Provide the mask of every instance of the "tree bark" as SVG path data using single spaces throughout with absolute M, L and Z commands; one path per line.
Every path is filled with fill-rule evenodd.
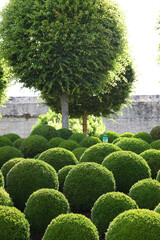
M 87 134 L 87 119 L 88 115 L 86 114 L 82 116 L 83 120 L 83 132 L 86 136 Z
M 63 92 L 63 94 L 62 92 L 60 96 L 61 102 L 61 106 L 62 122 L 62 128 L 69 128 L 69 107 L 68 100 L 68 96 L 67 94 Z

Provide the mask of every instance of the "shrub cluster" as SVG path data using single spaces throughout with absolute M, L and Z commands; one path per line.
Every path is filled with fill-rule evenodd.
M 59 191 L 63 192 L 63 188 L 65 179 L 69 172 L 74 166 L 75 168 L 75 165 L 67 165 L 69 166 L 65 166 L 58 171 L 58 175 L 59 185 Z
M 66 140 L 70 138 L 69 137 L 72 135 L 72 131 L 69 129 L 66 128 L 62 128 L 57 130 L 58 136 Z
M 50 148 L 58 147 L 61 142 L 65 140 L 64 139 L 60 137 L 53 137 L 55 138 L 51 138 L 48 143 L 49 143 Z
M 160 138 L 159 140 L 153 141 L 151 144 L 151 148 L 155 149 L 160 150 Z
M 3 146 L 5 147 L 0 147 L 0 167 L 9 160 L 13 158 L 19 157 L 23 157 L 23 155 L 21 151 L 16 148 L 9 146 Z
M 12 142 L 13 142 L 21 137 L 17 134 L 13 133 L 9 133 L 7 134 L 2 135 L 6 137 Z
M 150 134 L 152 137 L 153 141 L 155 141 L 159 139 L 160 139 L 160 126 L 155 126 L 155 127 L 151 129 Z
M 7 206 L 8 206 L 12 207 L 13 205 L 13 204 L 12 200 L 10 196 L 5 190 L 3 187 L 0 187 L 0 206 L 4 206 L 2 205 Z
M 30 135 L 38 135 L 42 136 L 48 140 L 48 142 L 51 138 L 55 137 L 59 137 L 58 136 L 57 130 L 53 127 L 48 125 L 40 124 L 36 126 L 35 126 L 33 130 L 32 130 Z
M 16 149 L 20 149 L 20 147 L 25 138 L 19 138 L 13 142 L 13 147 L 18 148 Z
M 121 133 L 120 137 L 125 137 L 130 138 L 134 136 L 134 134 L 129 132 L 126 132 L 122 134 Z
M 85 151 L 87 148 L 83 147 L 79 147 L 77 148 L 76 148 L 72 151 L 74 155 L 75 155 L 78 160 L 79 161 L 82 155 Z
M 106 131 L 102 134 L 101 134 L 99 138 L 100 138 L 102 142 L 103 136 L 104 134 L 107 135 L 108 139 L 108 143 L 112 143 L 115 139 L 120 137 L 118 133 L 111 131 Z
M 59 144 L 60 149 L 61 148 L 64 148 L 69 150 L 71 151 L 75 150 L 74 149 L 79 147 L 79 145 L 76 141 L 72 140 L 65 140 L 63 141 Z
M 73 140 L 77 142 L 78 144 L 84 137 L 85 139 L 86 135 L 82 133 L 74 133 L 68 138 L 71 140 Z
M 139 138 L 149 143 L 149 144 L 153 141 L 152 137 L 149 133 L 145 132 L 139 132 L 133 135 L 135 136 L 132 137 L 136 138 Z
M 4 136 L 0 136 L 0 147 L 7 146 L 13 146 L 12 142 L 6 137 Z
M 96 143 L 101 143 L 101 140 L 99 138 L 91 136 L 89 136 L 84 138 L 79 142 L 80 147 L 81 146 L 87 148 L 91 147 L 93 145 L 98 144 Z

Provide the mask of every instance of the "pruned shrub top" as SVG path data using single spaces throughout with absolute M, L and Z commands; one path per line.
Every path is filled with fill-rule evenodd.
M 158 240 L 160 235 L 160 215 L 157 213 L 153 211 L 146 209 L 132 209 L 134 210 L 129 210 L 122 213 L 117 216 L 110 224 L 108 230 L 106 234 L 105 240 L 130 240 L 128 239 L 135 240 Z
M 97 144 L 93 146 L 92 146 L 86 150 L 83 154 L 80 159 L 80 162 L 95 162 L 101 164 L 105 157 L 109 155 L 111 153 L 116 151 L 120 151 L 122 150 L 118 147 L 112 144 L 108 143 L 100 143 L 98 144 Z
M 27 159 L 21 161 L 14 166 L 9 172 L 7 176 L 7 181 L 6 185 L 7 185 L 6 189 L 7 191 L 10 195 L 16 207 L 22 210 L 24 209 L 25 203 L 31 194 L 35 191 L 41 188 L 49 188 L 58 189 L 59 185 L 58 178 L 57 174 L 55 170 L 52 166 L 48 164 L 43 161 L 37 160 L 31 160 Z
M 139 138 L 149 143 L 149 144 L 153 141 L 152 137 L 149 133 L 145 132 L 139 132 L 133 135 L 135 136 L 132 137 L 136 138 Z
M 133 152 L 129 151 L 117 151 L 119 152 L 114 152 L 107 156 L 102 163 L 102 165 L 111 171 L 112 171 L 115 178 L 117 190 L 121 192 L 128 193 L 131 186 L 137 181 L 142 179 L 151 177 L 151 171 L 146 161 L 140 156 Z
M 126 132 L 122 134 L 121 133 L 120 137 L 125 137 L 130 138 L 134 136 L 134 134 L 129 132 Z
M 82 133 L 74 133 L 68 138 L 71 140 L 73 140 L 79 143 L 82 139 L 86 137 L 86 135 Z
M 160 201 L 160 182 L 156 181 L 158 180 L 148 179 L 144 179 L 140 181 L 139 181 L 132 186 L 129 192 L 129 196 L 133 199 L 135 200 L 139 207 L 140 208 L 146 208 L 152 210 L 157 206 Z
M 152 178 L 154 178 L 155 179 L 157 175 L 158 170 L 160 170 L 160 150 L 152 149 L 148 149 L 150 150 L 147 150 L 141 153 L 140 156 L 142 156 L 147 162 L 151 170 Z
M 0 147 L 0 168 L 1 168 L 3 164 L 7 162 L 9 160 L 13 158 L 19 157 L 23 157 L 23 155 L 21 151 L 16 148 L 9 146 L 3 146 L 5 147 Z
M 125 211 L 130 209 L 134 209 L 138 208 L 138 206 L 134 200 L 125 194 L 124 193 L 116 192 L 111 192 L 104 194 L 99 197 L 94 204 L 92 209 L 91 212 L 91 219 L 92 221 L 95 225 L 100 233 L 103 234 L 106 232 L 109 225 L 112 220 L 121 213 Z
M 4 177 L 1 170 L 0 171 L 0 187 L 4 187 Z
M 135 152 L 135 153 L 139 154 L 144 151 L 151 148 L 149 144 L 145 141 L 141 139 L 131 138 L 122 138 L 121 140 L 114 144 L 117 146 L 121 148 L 122 150 Z
M 35 126 L 33 130 L 32 130 L 30 135 L 38 135 L 42 136 L 48 140 L 48 142 L 51 138 L 56 137 L 58 137 L 58 135 L 57 131 L 54 127 L 47 125 L 40 124 L 40 125 Z
M 63 167 L 67 165 L 74 165 L 78 163 L 78 161 L 75 156 L 72 152 L 66 149 L 61 148 L 57 147 L 58 148 L 52 148 L 47 150 L 40 154 L 39 159 L 45 162 L 46 162 L 52 166 L 57 171 Z
M 13 142 L 13 147 L 18 148 L 16 149 L 20 149 L 20 147 L 25 138 L 19 138 Z
M 95 201 L 104 193 L 115 191 L 115 182 L 114 177 L 111 171 L 110 171 L 99 164 L 95 163 L 82 163 L 77 165 L 72 169 L 70 170 L 65 180 L 64 185 L 63 191 L 69 202 L 72 209 L 79 211 L 90 211 Z
M 71 239 L 78 240 L 99 240 L 98 232 L 94 224 L 86 217 L 80 214 L 68 213 L 70 214 L 62 214 L 60 215 L 56 218 L 52 220 L 47 229 L 42 239 L 43 240 L 59 239 L 62 240 L 73 240 Z
M 5 190 L 3 187 L 0 187 L 0 206 L 4 206 L 2 205 L 7 206 L 8 206 L 12 207 L 13 205 L 13 204 L 12 200 L 10 196 Z
M 62 128 L 57 130 L 58 136 L 66 140 L 70 138 L 69 137 L 72 135 L 72 131 L 69 129 L 66 128 Z
M 58 171 L 58 175 L 59 185 L 59 191 L 63 192 L 63 188 L 65 179 L 69 172 L 74 166 L 75 168 L 75 165 L 67 165 L 69 166 L 65 166 Z
M 150 133 L 152 137 L 153 141 L 155 141 L 159 139 L 160 139 L 160 126 L 156 126 L 152 128 L 150 132 Z
M 14 207 L 4 206 L 0 206 L 0 238 L 3 240 L 29 240 L 30 238 L 30 229 L 29 224 L 23 213 L 19 210 Z
M 76 141 L 72 140 L 65 140 L 63 141 L 59 144 L 60 149 L 61 148 L 64 148 L 70 150 L 70 151 L 74 150 L 74 149 L 79 147 L 79 145 Z
M 44 233 L 48 225 L 51 221 L 53 219 L 57 217 L 58 215 L 63 214 L 69 213 L 70 209 L 68 201 L 62 193 L 57 190 L 44 188 L 45 189 L 40 189 L 32 193 L 26 203 L 25 210 L 24 208 L 24 213 L 26 218 L 29 222 L 31 229 L 39 233 Z
M 64 139 L 60 137 L 53 137 L 55 138 L 51 138 L 48 143 L 49 143 L 50 148 L 58 147 L 61 142 L 65 140 Z
M 151 148 L 154 149 L 160 150 L 160 138 L 159 140 L 153 141 L 151 144 Z
M 75 155 L 79 162 L 80 158 L 84 152 L 87 148 L 83 147 L 79 147 L 77 148 L 76 148 L 72 151 L 74 155 Z
M 120 137 L 118 133 L 111 131 L 106 131 L 102 134 L 101 134 L 99 138 L 102 140 L 103 138 L 104 133 L 106 136 L 107 134 L 108 139 L 108 143 L 112 143 L 115 139 Z
M 4 136 L 0 136 L 0 147 L 7 146 L 13 146 L 12 142 L 6 137 Z
M 84 138 L 79 142 L 80 147 L 81 146 L 87 148 L 91 147 L 93 145 L 98 144 L 96 143 L 101 143 L 101 140 L 99 138 L 91 136 L 89 136 Z
M 2 135 L 6 137 L 12 142 L 13 142 L 21 137 L 17 134 L 13 133 L 9 133 L 7 134 Z
M 49 145 L 47 139 L 39 135 L 32 135 L 28 137 L 22 142 L 20 149 L 22 152 L 25 158 L 34 158 L 34 156 L 35 156 L 39 153 L 41 153 L 46 150 L 49 149 Z

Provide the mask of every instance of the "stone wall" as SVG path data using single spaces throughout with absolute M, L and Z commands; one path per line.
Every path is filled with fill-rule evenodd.
M 126 132 L 130 132 L 135 133 L 140 131 L 144 131 L 149 132 L 155 126 L 160 125 L 160 95 L 135 95 L 131 97 L 132 103 L 132 107 L 128 106 L 122 110 L 123 115 L 118 114 L 119 118 L 111 116 L 116 122 L 109 120 L 104 118 L 103 120 L 106 126 L 106 130 L 114 131 L 120 134 Z M 33 125 L 36 123 L 40 114 L 45 114 L 50 109 L 44 105 L 42 101 L 37 99 L 36 97 L 10 97 L 8 101 L 4 104 L 5 106 L 0 108 L 0 113 L 2 114 L 2 118 L 0 120 L 0 135 L 13 132 L 18 134 L 22 137 L 26 137 L 29 135 Z

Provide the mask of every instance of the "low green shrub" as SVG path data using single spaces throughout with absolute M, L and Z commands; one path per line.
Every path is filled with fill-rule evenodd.
M 159 139 L 160 139 L 160 126 L 156 126 L 152 128 L 150 132 L 150 134 L 152 137 L 153 141 L 155 141 Z
M 49 143 L 50 148 L 58 147 L 61 142 L 65 140 L 64 139 L 60 137 L 53 137 L 55 138 L 51 138 L 48 143 Z
M 132 186 L 129 192 L 129 196 L 133 199 L 135 200 L 139 207 L 140 208 L 146 208 L 152 210 L 157 206 L 160 201 L 160 182 L 156 181 L 158 180 L 148 179 L 144 179 L 140 181 L 139 181 Z
M 146 161 L 140 156 L 133 152 L 129 151 L 120 151 L 118 152 L 114 152 L 107 156 L 102 163 L 102 167 L 103 166 L 110 170 L 113 174 L 115 178 L 116 182 L 117 191 L 128 193 L 131 186 L 137 181 L 142 179 L 151 177 L 151 171 Z
M 114 144 L 117 146 L 121 148 L 122 150 L 135 152 L 135 153 L 139 154 L 144 151 L 151 148 L 149 144 L 145 141 L 141 139 L 131 138 L 122 138 L 121 140 Z
M 65 166 L 70 165 L 75 165 L 79 162 L 78 161 L 75 156 L 72 152 L 66 149 L 61 148 L 57 147 L 58 148 L 52 148 L 47 150 L 40 154 L 39 159 L 49 164 L 57 171 Z
M 76 141 L 72 140 L 65 140 L 63 141 L 59 144 L 60 149 L 61 148 L 64 148 L 69 150 L 71 151 L 75 150 L 74 149 L 79 147 L 79 145 Z
M 70 208 L 69 205 L 68 201 L 62 193 L 54 189 L 48 189 L 44 188 L 46 189 L 40 189 L 32 193 L 26 203 L 26 205 L 24 211 L 25 216 L 29 223 L 31 228 L 34 232 L 43 233 L 46 229 L 48 225 L 51 221 L 52 219 L 57 217 L 58 215 L 63 214 L 69 213 Z
M 160 151 L 158 150 L 152 149 L 148 149 L 150 150 L 147 150 L 141 153 L 140 156 L 142 156 L 147 162 L 151 170 L 151 172 L 152 178 L 156 178 L 158 170 L 160 169 Z
M 71 239 L 78 240 L 99 240 L 98 232 L 96 228 L 92 222 L 86 217 L 80 214 L 76 214 L 71 213 L 67 214 L 62 214 L 60 215 L 56 218 L 52 220 L 47 229 L 42 239 L 43 240 L 59 239 L 62 240 L 73 240 Z
M 160 214 L 160 203 L 155 207 L 154 211 Z
M 27 159 L 21 161 L 14 166 L 9 172 L 7 176 L 6 189 L 7 191 L 10 195 L 16 207 L 22 210 L 24 209 L 26 201 L 33 192 L 41 188 L 51 188 L 58 189 L 59 185 L 58 178 L 57 174 L 54 168 L 48 164 L 42 161 L 38 160 L 33 160 Z
M 122 150 L 118 147 L 110 143 L 101 143 L 94 145 L 87 149 L 82 155 L 80 159 L 80 162 L 95 162 L 101 164 L 105 157 L 109 155 L 111 153 L 116 151 L 120 151 Z
M 158 170 L 156 180 L 160 182 L 160 170 Z
M 155 141 L 154 141 L 150 144 L 152 149 L 155 149 L 160 150 L 160 139 Z
M 82 147 L 88 148 L 98 143 L 101 143 L 101 140 L 99 138 L 91 136 L 89 136 L 84 138 L 79 142 L 79 145 Z
M 1 205 L 5 206 L 9 206 L 12 207 L 13 205 L 13 204 L 12 200 L 10 196 L 5 190 L 3 187 L 0 187 L 0 205 L 3 206 Z
M 5 147 L 0 147 L 0 168 L 1 168 L 3 164 L 7 162 L 9 160 L 13 158 L 20 157 L 20 158 L 24 156 L 23 155 L 21 151 L 16 148 L 9 146 L 3 146 Z
M 68 138 L 71 140 L 73 140 L 77 142 L 78 144 L 84 137 L 85 139 L 86 135 L 82 133 L 74 133 Z
M 145 132 L 139 132 L 133 135 L 135 136 L 132 137 L 136 138 L 139 138 L 149 143 L 149 144 L 153 141 L 152 137 L 149 133 Z
M 104 194 L 99 197 L 94 204 L 92 209 L 91 212 L 91 219 L 94 224 L 97 228 L 100 233 L 103 234 L 105 233 L 111 221 L 117 216 L 121 213 L 127 210 L 132 209 L 138 208 L 138 207 L 135 201 L 124 193 L 116 192 L 111 192 Z
M 69 166 L 65 166 L 58 171 L 58 175 L 59 185 L 59 191 L 63 192 L 63 188 L 65 179 L 69 172 L 74 166 L 75 168 L 75 165 L 67 165 Z
M 13 142 L 13 147 L 18 148 L 16 149 L 20 149 L 20 147 L 25 138 L 19 138 Z
M 40 125 L 36 125 L 31 132 L 30 136 L 31 135 L 38 135 L 42 136 L 48 140 L 48 142 L 51 138 L 56 137 L 58 137 L 58 133 L 56 129 L 53 127 L 48 125 L 38 124 Z
M 34 156 L 35 156 L 39 153 L 41 153 L 46 150 L 49 149 L 49 145 L 47 139 L 39 135 L 34 135 L 27 137 L 22 143 L 20 149 L 22 152 L 25 158 L 34 158 Z
M 115 139 L 120 137 L 118 133 L 111 131 L 105 131 L 105 132 L 99 136 L 100 140 L 102 141 L 104 133 L 106 135 L 107 135 L 108 139 L 108 143 L 112 143 Z
M 87 148 L 83 147 L 79 147 L 77 148 L 76 148 L 72 151 L 74 155 L 75 155 L 79 162 L 80 158 L 84 152 Z
M 121 133 L 120 137 L 125 137 L 130 138 L 134 136 L 134 134 L 129 132 L 126 132 L 122 134 Z
M 29 224 L 23 213 L 14 207 L 4 206 L 0 206 L 0 238 L 3 240 L 29 240 L 30 238 L 30 231 Z
M 4 187 L 4 177 L 1 170 L 0 171 L 0 187 Z
M 128 139 L 128 137 L 120 137 L 118 138 L 117 138 L 111 143 L 115 144 L 119 142 L 120 140 L 124 139 Z
M 122 213 L 117 216 L 110 224 L 108 230 L 106 234 L 105 240 L 130 240 L 128 239 L 135 240 L 158 240 L 160 235 L 160 216 L 157 212 L 151 211 L 147 209 L 132 209 L 134 210 L 129 210 Z
M 57 130 L 58 136 L 66 140 L 70 138 L 69 137 L 72 135 L 72 131 L 69 129 L 66 128 L 62 128 Z
M 6 137 L 4 136 L 0 136 L 0 147 L 7 146 L 13 146 L 12 142 Z
M 69 202 L 72 209 L 78 211 L 90 211 L 94 203 L 97 199 L 99 197 L 104 193 L 110 192 L 115 190 L 115 182 L 113 174 L 110 171 L 99 164 L 95 163 L 91 162 L 93 163 L 82 163 L 77 165 L 72 169 L 69 172 L 66 178 L 65 179 L 63 191 Z
M 21 137 L 17 134 L 13 133 L 9 133 L 7 134 L 2 135 L 6 137 L 12 142 L 13 142 Z

